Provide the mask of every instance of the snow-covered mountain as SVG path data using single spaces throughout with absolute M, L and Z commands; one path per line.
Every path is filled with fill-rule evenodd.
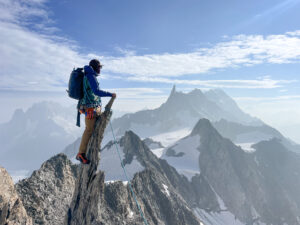
M 258 125 L 262 125 L 262 122 L 258 119 L 250 116 L 241 110 L 235 101 L 222 90 L 220 89 L 212 89 L 210 90 L 204 93 L 204 94 L 208 100 L 209 100 L 213 102 L 218 105 L 221 109 L 232 114 L 233 119 L 229 119 L 224 116 L 220 116 L 220 119 L 221 118 L 238 123 L 246 125 L 253 125 L 251 126 Z M 211 118 L 205 117 L 211 121 L 216 121 L 209 119 Z
M 211 90 L 205 93 L 198 89 L 196 89 L 188 93 L 177 92 L 175 86 L 174 86 L 169 97 L 166 102 L 162 104 L 159 108 L 152 110 L 144 110 L 134 113 L 126 114 L 120 118 L 115 119 L 112 124 L 118 135 L 123 135 L 126 130 L 131 130 L 138 134 L 140 137 L 144 138 L 163 133 L 189 128 L 191 129 L 200 118 L 206 118 L 212 121 L 216 121 L 223 119 L 249 125 L 254 125 L 263 124 L 260 120 L 252 117 L 241 110 L 234 101 L 224 92 L 220 90 Z
M 164 149 L 160 158 L 150 150 L 148 146 L 155 149 L 165 147 L 160 143 L 150 139 L 141 140 L 133 131 L 128 131 L 115 142 L 111 141 L 105 147 L 100 150 L 98 140 L 102 139 L 103 129 L 91 138 L 89 155 L 93 163 L 89 165 L 80 165 L 80 171 L 62 154 L 56 156 L 44 163 L 40 170 L 34 172 L 32 176 L 16 185 L 19 194 L 29 215 L 36 221 L 42 221 L 46 224 L 53 224 L 50 215 L 56 215 L 62 212 L 62 217 L 56 217 L 55 223 L 86 224 L 97 221 L 106 224 L 141 224 L 142 220 L 137 209 L 126 178 L 120 165 L 119 155 L 116 151 L 116 145 L 120 152 L 120 157 L 127 171 L 138 200 L 149 224 L 174 224 L 226 225 L 230 224 L 247 225 L 299 225 L 300 199 L 300 156 L 286 149 L 278 139 L 265 140 L 253 145 L 254 151 L 245 151 L 227 138 L 222 137 L 207 119 L 200 119 L 189 134 L 172 145 Z M 98 158 L 100 152 L 100 168 L 97 172 Z
M 73 142 L 82 132 L 82 127 L 80 130 L 76 125 L 76 106 L 68 107 L 64 107 L 57 103 L 51 102 L 43 102 L 32 105 L 26 112 L 20 109 L 16 110 L 10 121 L 0 125 L 0 139 L 1 145 L 0 154 L 1 152 L 0 164 L 10 171 L 9 172 L 16 170 L 31 170 L 39 168 L 42 162 L 61 151 L 65 148 L 65 146 Z
M 237 145 L 242 147 L 246 151 L 255 151 L 255 149 L 251 146 L 261 141 L 270 140 L 274 138 L 278 139 L 286 148 L 297 153 L 300 153 L 300 146 L 289 139 L 283 136 L 280 132 L 273 128 L 265 124 L 256 126 L 245 125 L 233 122 L 227 121 L 223 119 L 213 123 L 213 125 L 223 137 L 229 138 L 233 142 Z
M 163 146 L 159 143 L 146 139 L 142 142 L 132 131 L 126 132 L 124 136 L 117 140 L 117 148 L 112 140 L 101 151 L 100 170 L 104 172 L 106 184 L 113 184 L 118 180 L 123 182 L 127 179 L 124 174 L 116 147 L 120 152 L 120 156 L 130 180 L 135 180 L 138 173 L 139 179 L 149 179 L 140 175 L 149 170 L 160 171 L 165 177 L 159 182 L 171 182 L 166 185 L 169 192 L 175 191 L 179 193 L 193 211 L 204 224 L 211 225 L 218 225 L 237 224 L 241 225 L 252 224 L 260 225 L 267 224 L 300 224 L 297 217 L 300 207 L 300 202 L 297 196 L 294 200 L 292 196 L 299 195 L 300 181 L 300 158 L 297 154 L 287 150 L 277 138 L 266 141 L 262 141 L 252 147 L 256 150 L 249 153 L 226 138 L 222 137 L 207 119 L 201 119 L 196 125 L 191 133 L 163 151 L 163 155 L 159 158 L 148 147 L 154 143 L 154 150 Z M 158 180 L 163 177 L 156 175 Z M 275 193 L 277 197 L 272 197 Z
M 173 214 L 177 207 L 188 209 L 184 213 L 184 218 L 187 222 L 189 216 L 195 222 L 193 215 L 188 216 L 190 212 L 197 216 L 201 223 L 207 225 L 225 225 L 232 224 L 245 225 L 249 224 L 258 225 L 270 224 L 275 225 L 295 225 L 300 224 L 298 214 L 300 210 L 300 200 L 299 196 L 300 184 L 300 158 L 297 154 L 287 150 L 276 138 L 268 141 L 262 141 L 252 147 L 256 150 L 250 153 L 233 144 L 230 140 L 221 136 L 208 120 L 202 118 L 196 125 L 190 134 L 165 150 L 161 158 L 152 153 L 147 144 L 154 142 L 148 140 L 142 141 L 137 135 L 130 131 L 116 141 L 120 153 L 121 159 L 124 164 L 135 191 L 141 203 L 148 222 L 156 224 L 181 224 L 176 216 L 171 220 L 164 217 L 165 213 Z M 114 142 L 109 142 L 100 152 L 100 169 L 99 174 L 103 172 L 104 192 L 100 195 L 104 198 L 98 203 L 98 217 L 107 224 L 121 223 L 120 221 L 132 222 L 140 220 L 138 214 L 132 206 L 133 202 L 129 187 L 120 164 L 120 160 Z M 168 209 L 162 210 L 167 203 Z M 50 168 L 54 169 L 53 165 L 44 168 Z M 155 147 L 161 147 L 157 142 Z M 103 190 L 100 184 L 99 191 Z M 48 210 L 40 208 L 43 212 Z
M 277 139 L 273 139 L 266 141 L 262 141 L 252 146 L 254 150 L 253 152 L 246 151 L 232 143 L 229 139 L 223 138 L 208 120 L 201 119 L 196 125 L 190 135 L 180 140 L 170 147 L 164 150 L 161 159 L 164 159 L 180 173 L 186 177 L 191 181 L 200 176 L 205 178 L 211 190 L 217 197 L 219 203 L 226 212 L 229 212 L 245 224 L 300 224 L 299 211 L 300 213 L 300 156 L 292 151 L 287 150 L 283 144 Z M 212 221 L 217 218 L 207 214 L 207 211 L 202 209 L 197 206 L 194 211 L 200 216 L 204 216 Z M 218 224 L 215 221 L 210 224 Z
M 259 120 L 250 116 L 242 111 L 238 106 L 233 99 L 229 97 L 226 93 L 219 89 L 210 90 L 202 93 L 198 88 L 189 93 L 178 92 L 174 86 L 167 101 L 158 108 L 153 110 L 145 110 L 125 115 L 112 121 L 115 133 L 120 138 L 127 130 L 131 130 L 136 133 L 142 138 L 150 138 L 154 141 L 159 142 L 165 147 L 169 146 L 190 133 L 193 127 L 200 118 L 207 118 L 211 121 L 215 127 L 223 136 L 228 138 L 241 147 L 246 151 L 255 151 L 251 146 L 263 140 L 269 140 L 273 138 L 277 138 L 281 140 L 284 145 L 289 149 L 296 152 L 300 152 L 300 147 L 282 135 L 275 129 L 265 124 Z M 64 152 L 70 158 L 74 159 L 79 147 L 80 139 L 76 142 L 68 146 Z M 104 135 L 103 145 L 114 139 L 109 128 Z M 153 145 L 149 148 L 160 157 L 163 148 Z

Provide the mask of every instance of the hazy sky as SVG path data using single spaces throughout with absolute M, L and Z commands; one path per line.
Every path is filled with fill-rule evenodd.
M 34 102 L 49 99 L 68 104 L 77 103 L 68 98 L 65 91 L 70 73 L 73 67 L 81 67 L 94 57 L 99 58 L 104 65 L 100 85 L 102 89 L 117 92 L 118 100 L 114 105 L 115 109 L 123 111 L 134 111 L 144 108 L 155 108 L 165 101 L 173 85 L 180 91 L 188 91 L 195 88 L 207 89 L 212 88 L 220 88 L 233 97 L 244 111 L 260 118 L 271 125 L 279 128 L 290 136 L 295 135 L 300 127 L 300 89 L 299 85 L 300 57 L 300 0 L 254 0 L 250 1 L 242 0 L 212 1 L 193 0 L 55 0 L 0 0 L 0 104 L 4 105 L 1 114 L 1 122 L 7 121 L 14 110 L 19 107 L 26 109 Z

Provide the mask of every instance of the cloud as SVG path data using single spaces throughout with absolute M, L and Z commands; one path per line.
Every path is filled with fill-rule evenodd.
M 161 88 L 119 88 L 117 89 L 110 89 L 109 91 L 117 93 L 117 97 L 114 103 L 114 108 L 121 111 L 134 112 L 144 109 L 153 109 L 159 107 L 162 103 L 166 101 L 170 93 L 171 88 L 165 88 L 167 89 Z M 103 105 L 105 105 L 107 101 L 108 103 L 109 98 L 102 98 Z
M 269 97 L 236 97 L 233 99 L 240 102 L 243 101 L 261 102 L 268 102 L 281 101 L 294 100 L 298 100 L 300 99 L 300 95 L 281 95 L 283 96 Z
M 150 98 L 159 98 L 168 96 L 164 93 L 164 89 L 160 88 L 159 89 L 153 88 L 119 88 L 117 89 L 110 89 L 109 91 L 118 93 L 118 98 L 125 99 L 144 99 L 149 97 Z M 170 91 L 170 88 L 167 88 L 166 91 Z
M 48 16 L 49 12 L 47 10 L 44 4 L 48 1 L 46 0 L 0 0 L 0 20 L 2 21 L 23 25 L 28 25 L 33 23 L 33 20 L 36 24 L 38 20 L 34 20 L 36 18 L 38 18 L 39 23 L 38 24 L 44 24 L 48 23 L 49 24 L 53 22 Z
M 201 74 L 210 72 L 217 69 L 234 68 L 236 67 L 249 66 L 266 63 L 276 64 L 291 63 L 298 63 L 300 58 L 300 31 L 286 33 L 281 35 L 270 35 L 266 36 L 258 35 L 239 35 L 234 37 L 229 41 L 218 43 L 210 48 L 201 48 L 189 53 L 183 53 L 171 54 L 167 53 L 161 54 L 135 55 L 127 55 L 123 57 L 108 57 L 102 58 L 105 62 L 107 70 L 114 73 L 121 73 L 131 75 L 158 77 L 169 77 L 180 76 L 190 74 Z
M 98 57 L 105 65 L 105 73 L 103 79 L 121 79 L 139 82 L 148 82 L 178 84 L 197 85 L 207 88 L 277 88 L 296 81 L 278 80 L 273 80 L 269 77 L 245 80 L 203 80 L 199 79 L 189 80 L 179 79 L 183 76 L 190 74 L 201 75 L 221 69 L 250 66 L 265 63 L 278 64 L 299 62 L 300 54 L 300 31 L 294 31 L 279 35 L 240 35 L 206 48 L 197 49 L 192 52 L 169 54 L 171 53 L 138 55 L 135 51 L 116 48 L 123 55 L 118 57 L 89 54 L 84 55 L 80 53 L 80 47 L 72 40 L 54 35 L 53 21 L 49 17 L 49 11 L 45 6 L 46 0 L 0 0 L 0 59 L 1 57 L 0 89 L 33 90 L 55 90 L 60 91 L 66 88 L 70 73 L 72 68 L 84 65 L 91 58 Z M 40 18 L 39 23 L 35 24 L 36 32 L 27 25 L 36 20 Z
M 0 84 L 0 89 L 8 89 L 12 88 L 20 90 L 30 89 L 43 90 L 48 89 L 59 90 L 65 87 L 70 73 L 73 67 L 77 65 L 83 65 L 86 61 L 85 57 L 79 54 L 72 46 L 57 42 L 40 35 L 14 24 L 4 23 L 0 22 L 0 42 L 2 43 L 0 46 L 1 58 L 0 65 L 1 69 Z
M 48 16 L 49 12 L 45 6 L 46 0 L 0 0 L 0 59 L 1 57 L 0 65 L 1 69 L 0 76 L 0 89 L 7 90 L 15 89 L 16 90 L 42 90 L 52 91 L 65 90 L 70 72 L 74 66 L 81 65 L 86 62 L 86 56 L 78 54 L 78 48 L 73 41 L 57 36 L 53 32 L 57 29 L 51 26 L 53 22 Z
M 290 83 L 299 82 L 296 80 L 274 80 L 272 79 L 268 76 L 253 80 L 190 80 L 172 79 L 160 77 L 148 77 L 144 76 L 140 77 L 139 76 L 136 76 L 132 77 L 128 77 L 128 80 L 144 82 L 162 83 L 177 84 L 182 84 L 196 86 L 200 88 L 202 87 L 205 88 L 240 88 L 255 89 L 259 88 L 264 89 L 278 88 Z

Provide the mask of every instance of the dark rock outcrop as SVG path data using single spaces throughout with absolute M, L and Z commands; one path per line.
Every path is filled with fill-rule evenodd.
M 144 171 L 137 173 L 132 181 L 132 187 L 137 196 L 136 197 L 146 217 L 148 224 L 173 225 L 183 225 L 187 224 L 196 225 L 200 225 L 200 221 L 197 219 L 188 205 L 182 198 L 177 191 L 165 177 L 157 171 L 149 169 L 144 170 Z M 105 186 L 105 199 L 104 206 L 100 213 L 100 217 L 104 224 L 114 225 L 115 224 L 143 224 L 143 220 L 138 210 L 135 202 L 130 190 L 129 185 L 125 185 L 121 182 L 114 182 L 116 183 L 109 184 Z
M 42 164 L 41 168 L 33 173 L 29 178 L 22 180 L 15 185 L 17 191 L 23 202 L 27 212 L 33 219 L 34 224 L 51 224 L 55 225 L 64 224 L 64 217 L 70 204 L 74 190 L 76 177 L 78 176 L 78 166 L 72 165 L 70 160 L 68 160 L 66 155 L 60 154 L 51 158 Z
M 199 204 L 195 200 L 194 196 L 197 188 L 188 182 L 187 178 L 181 175 L 164 160 L 157 158 L 143 141 L 135 134 L 131 131 L 129 131 L 117 142 L 124 154 L 123 165 L 131 164 L 134 159 L 138 161 L 146 170 L 140 172 L 135 175 L 132 181 L 133 185 L 137 182 L 137 178 L 143 184 L 143 188 L 134 188 L 136 193 L 144 195 L 144 204 L 148 204 L 156 207 L 148 207 L 147 209 L 152 221 L 160 221 L 164 224 L 172 224 L 165 216 L 169 214 L 173 214 L 175 210 L 181 210 L 183 213 L 182 218 L 186 217 L 185 221 L 191 220 L 186 224 L 198 224 L 199 222 L 191 212 L 192 206 Z M 181 215 L 173 215 L 174 221 L 177 220 L 177 223 L 172 223 L 175 224 L 181 224 L 179 217 Z M 161 194 L 165 195 L 164 200 L 164 204 L 161 200 Z M 169 195 L 163 190 L 167 187 Z M 110 147 L 112 143 L 111 141 L 106 147 Z M 161 191 L 162 193 L 156 194 L 157 190 Z M 165 204 L 169 205 L 165 210 Z M 162 210 L 162 213 L 157 211 Z M 148 182 L 150 178 L 151 182 Z
M 201 119 L 195 127 L 192 133 L 198 133 L 201 137 L 200 153 L 199 162 L 201 173 L 207 180 L 214 190 L 222 199 L 229 210 L 241 221 L 247 224 L 251 224 L 255 221 L 259 221 L 267 224 L 276 224 L 280 225 L 285 224 L 293 225 L 300 224 L 299 216 L 300 210 L 299 193 L 300 187 L 300 159 L 299 155 L 286 149 L 276 138 L 268 141 L 263 141 L 253 146 L 257 150 L 251 154 L 244 152 L 241 148 L 236 146 L 228 139 L 222 137 L 212 126 L 208 120 Z
M 154 140 L 150 138 L 147 138 L 142 141 L 151 149 L 162 148 L 164 148 L 164 147 L 161 143 L 161 142 L 154 141 Z
M 65 224 L 87 224 L 85 225 L 96 223 L 101 224 L 98 218 L 99 209 L 103 203 L 104 183 L 104 173 L 98 170 L 100 146 L 102 141 L 104 132 L 108 122 L 112 114 L 110 110 L 114 100 L 112 97 L 108 104 L 106 105 L 105 110 L 100 117 L 97 117 L 93 134 L 90 140 L 88 145 L 87 156 L 90 160 L 90 164 L 86 165 L 82 165 L 76 183 L 72 201 L 65 220 Z

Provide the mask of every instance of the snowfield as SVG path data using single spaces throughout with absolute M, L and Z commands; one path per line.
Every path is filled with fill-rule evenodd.
M 190 180 L 194 175 L 199 174 L 200 174 L 200 170 L 199 163 L 200 152 L 198 149 L 200 145 L 200 139 L 201 139 L 199 135 L 195 135 L 193 136 L 187 136 L 187 137 L 180 140 L 170 147 L 165 150 L 161 158 L 167 160 L 168 163 L 175 168 L 178 172 L 179 173 L 185 176 Z M 177 156 L 169 156 L 166 154 L 168 150 L 172 149 Z
M 100 164 L 99 170 L 104 171 L 105 173 L 105 181 L 113 181 L 118 180 L 123 181 L 127 181 L 127 179 L 122 168 L 119 156 L 117 152 L 115 144 L 109 147 L 111 148 L 105 148 L 101 151 Z M 131 180 L 133 179 L 135 173 L 143 171 L 145 169 L 139 162 L 136 158 L 136 156 L 135 156 L 131 163 L 125 165 L 125 169 L 127 173 L 128 179 Z M 121 159 L 122 161 L 125 159 L 125 155 L 123 151 L 123 149 L 118 143 L 118 148 L 120 152 Z

